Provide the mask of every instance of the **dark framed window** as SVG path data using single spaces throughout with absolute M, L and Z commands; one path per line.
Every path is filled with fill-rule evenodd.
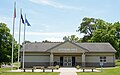
M 100 56 L 100 62 L 102 62 L 106 63 L 106 56 Z

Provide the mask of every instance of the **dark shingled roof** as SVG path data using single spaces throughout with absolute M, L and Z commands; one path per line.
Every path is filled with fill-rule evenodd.
M 107 43 L 76 43 L 76 44 L 81 46 L 82 47 L 87 49 L 88 50 L 90 51 L 88 52 L 116 52 L 116 51 L 112 46 L 111 44 Z
M 116 52 L 116 50 L 109 43 L 74 43 L 75 44 L 83 48 L 88 50 L 89 52 Z M 53 47 L 55 47 L 55 46 L 57 47 L 57 46 L 59 46 L 59 44 L 62 44 L 60 42 L 53 42 L 53 43 L 41 43 L 41 42 L 37 42 L 37 43 L 28 43 L 25 45 L 25 50 L 26 52 L 44 52 L 46 51 L 53 48 Z M 23 50 L 23 48 L 21 50 Z M 73 43 L 73 42 L 72 42 Z
M 36 43 L 27 43 L 25 46 L 25 51 L 32 52 L 44 52 L 53 47 L 61 43 L 44 43 L 38 42 Z M 23 48 L 22 49 L 23 51 Z

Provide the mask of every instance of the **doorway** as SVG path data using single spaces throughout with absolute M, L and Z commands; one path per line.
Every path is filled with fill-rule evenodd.
M 72 65 L 72 57 L 70 56 L 64 56 L 63 59 L 63 66 L 67 67 L 71 67 Z

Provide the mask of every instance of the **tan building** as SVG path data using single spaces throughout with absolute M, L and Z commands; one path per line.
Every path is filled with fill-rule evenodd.
M 115 54 L 116 50 L 108 43 L 77 43 L 66 41 L 67 42 L 57 43 L 58 42 L 50 43 L 43 43 L 39 42 L 35 43 L 29 43 L 25 44 L 21 51 L 21 68 L 22 66 L 23 61 L 22 58 L 23 55 L 22 54 L 23 49 L 25 51 L 24 60 L 24 66 L 26 67 L 41 66 L 58 65 L 62 66 L 63 67 L 75 67 L 76 65 L 85 66 L 89 66 L 100 67 L 100 62 L 102 62 L 104 67 L 110 67 L 115 66 Z

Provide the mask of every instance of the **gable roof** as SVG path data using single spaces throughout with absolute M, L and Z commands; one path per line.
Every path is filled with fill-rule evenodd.
M 83 49 L 84 50 L 88 51 L 89 52 L 116 52 L 116 50 L 108 43 L 77 43 L 66 41 L 78 47 Z M 36 43 L 29 43 L 25 44 L 25 51 L 28 52 L 47 52 L 47 51 L 57 47 L 67 42 L 61 42 L 63 43 L 59 42 L 45 43 L 38 42 Z M 23 49 L 22 47 L 21 52 Z
M 110 43 L 75 43 L 77 44 L 84 48 L 86 48 L 86 49 L 90 51 L 88 52 L 116 52 L 116 51 L 112 46 Z
M 53 49 L 67 42 L 68 42 L 82 49 L 86 51 L 90 51 L 86 49 L 87 48 L 82 47 L 79 45 L 78 45 L 75 43 L 68 41 L 64 41 L 66 42 L 63 42 L 47 50 L 48 51 Z
M 61 43 L 44 43 L 38 42 L 36 43 L 29 43 L 25 44 L 25 51 L 28 52 L 44 52 L 53 47 Z M 22 48 L 21 50 L 22 52 L 24 48 Z

